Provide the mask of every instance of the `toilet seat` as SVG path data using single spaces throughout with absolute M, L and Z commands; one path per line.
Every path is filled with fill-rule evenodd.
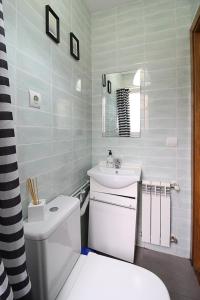
M 92 253 L 87 256 L 81 256 L 57 298 L 57 300 L 113 300 L 120 300 L 124 299 L 129 300 L 147 300 L 170 300 L 168 292 L 162 281 L 155 275 L 149 271 L 135 265 L 134 265 Z

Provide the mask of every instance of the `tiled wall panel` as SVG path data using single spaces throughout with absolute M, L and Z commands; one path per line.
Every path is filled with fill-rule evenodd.
M 38 176 L 40 197 L 49 200 L 60 194 L 69 194 L 86 180 L 86 172 L 91 164 L 92 111 L 91 57 L 91 17 L 82 0 L 51 0 L 47 1 L 41 0 L 3 0 L 4 9 L 10 77 L 11 81 L 13 110 L 16 124 L 17 148 L 24 215 L 27 215 L 28 196 L 26 190 L 25 183 L 28 176 Z M 61 34 L 61 43 L 57 46 L 45 33 L 45 4 L 50 4 L 60 18 Z M 69 41 L 69 31 L 73 31 L 80 41 L 81 60 L 77 62 L 70 56 Z M 40 110 L 29 107 L 29 88 L 42 94 L 42 104 Z M 77 80 L 81 80 L 81 92 L 76 90 Z
M 130 161 L 142 166 L 143 178 L 149 180 L 175 181 L 180 184 L 181 192 L 172 192 L 172 232 L 178 239 L 178 245 L 172 244 L 171 249 L 144 245 L 153 249 L 185 257 L 190 257 L 191 229 L 191 89 L 190 66 L 190 49 L 189 30 L 196 10 L 200 2 L 196 0 L 137 0 L 125 5 L 92 14 L 92 59 L 93 93 L 93 115 L 92 119 L 93 129 L 93 140 L 92 144 L 93 158 L 93 165 L 106 158 L 107 149 L 112 149 L 114 156 L 120 156 L 125 161 Z M 141 138 L 102 138 L 101 133 L 101 74 L 131 70 L 135 72 L 142 68 L 145 72 L 145 80 L 142 89 L 143 100 L 141 111 L 142 118 L 141 123 L 142 127 Z M 166 137 L 178 137 L 178 147 L 171 148 L 166 145 Z M 143 245 L 140 240 L 141 225 L 139 229 L 138 244 Z
M 86 179 L 86 171 L 91 165 L 91 145 L 93 153 L 93 165 L 105 158 L 107 149 L 111 148 L 116 156 L 122 156 L 124 161 L 131 161 L 142 165 L 144 179 L 175 180 L 180 184 L 181 192 L 172 194 L 172 231 L 179 240 L 178 245 L 173 245 L 170 249 L 151 247 L 155 249 L 186 257 L 190 257 L 191 199 L 191 138 L 191 121 L 190 117 L 191 95 L 189 29 L 200 0 L 135 0 L 125 5 L 93 14 L 91 31 L 90 15 L 82 0 L 49 0 L 49 4 L 54 8 L 61 20 L 61 44 L 57 45 L 45 35 L 45 19 L 44 8 L 46 0 L 6 0 L 4 4 L 10 76 L 12 95 L 13 111 L 16 124 L 16 128 L 22 197 L 25 217 L 27 213 L 28 200 L 25 183 L 28 176 L 38 176 L 40 195 L 49 200 L 61 193 L 69 194 Z M 145 71 L 145 81 L 142 90 L 143 99 L 141 111 L 142 119 L 142 134 L 140 139 L 123 138 L 123 144 L 119 138 L 101 138 L 101 73 L 127 71 L 136 71 L 141 68 Z M 80 38 L 81 52 L 81 62 L 75 62 L 69 54 L 69 34 L 71 30 Z M 28 88 L 41 92 L 43 101 L 40 111 L 30 108 L 28 104 Z M 166 138 L 170 136 L 178 136 L 178 146 L 174 148 L 166 147 Z M 79 79 L 83 80 L 81 93 L 75 89 Z M 93 78 L 93 99 L 91 102 L 91 82 Z M 92 67 L 91 64 L 91 36 L 92 38 Z M 91 129 L 93 125 L 93 143 L 91 139 Z

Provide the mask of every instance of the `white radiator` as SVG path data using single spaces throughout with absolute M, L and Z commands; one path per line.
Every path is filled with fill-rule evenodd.
M 142 184 L 142 241 L 144 242 L 162 246 L 170 247 L 171 229 L 171 188 L 169 183 L 157 182 L 143 181 Z

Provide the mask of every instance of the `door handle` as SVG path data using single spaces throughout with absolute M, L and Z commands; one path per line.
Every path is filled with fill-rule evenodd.
M 113 206 L 121 207 L 124 208 L 134 210 L 135 210 L 137 209 L 131 206 L 132 205 L 128 206 L 122 205 L 114 203 L 101 200 L 93 199 L 95 198 L 91 198 L 89 199 L 95 202 L 98 202 L 106 204 Z

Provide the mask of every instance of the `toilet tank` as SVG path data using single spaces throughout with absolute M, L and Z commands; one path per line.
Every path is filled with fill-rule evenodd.
M 58 294 L 77 261 L 80 255 L 81 242 L 80 229 L 80 203 L 78 199 L 65 196 L 60 196 L 46 205 L 47 215 L 45 221 L 39 222 L 33 222 L 29 223 L 26 219 L 24 222 L 24 227 L 27 262 L 27 266 L 31 280 L 34 300 L 55 300 Z

